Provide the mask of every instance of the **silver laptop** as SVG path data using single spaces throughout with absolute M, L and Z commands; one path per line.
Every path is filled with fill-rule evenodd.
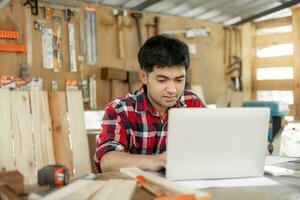
M 199 108 L 174 108 L 169 111 L 168 128 L 167 154 L 166 177 L 171 180 L 213 179 L 248 177 L 253 177 L 262 176 L 264 172 L 264 167 L 267 145 L 267 141 L 270 113 L 270 108 L 219 108 L 215 109 Z

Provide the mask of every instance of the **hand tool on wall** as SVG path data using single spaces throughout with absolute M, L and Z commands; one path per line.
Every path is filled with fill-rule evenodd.
M 139 45 L 139 47 L 141 47 L 143 42 L 142 37 L 141 29 L 141 25 L 140 21 L 143 15 L 143 14 L 138 12 L 134 12 L 130 15 L 134 18 L 136 24 L 137 32 L 138 39 Z
M 150 33 L 152 28 L 154 28 L 154 35 L 158 35 L 160 33 L 159 26 L 160 18 L 157 16 L 155 16 L 154 19 L 154 24 L 145 24 L 146 28 L 147 36 L 147 38 L 149 38 L 153 35 Z
M 45 185 L 53 187 L 61 187 L 68 184 L 69 182 L 69 175 L 68 170 L 65 166 L 61 165 L 48 165 L 39 170 L 38 171 L 38 185 Z
M 119 58 L 124 58 L 124 41 L 123 24 L 123 17 L 127 15 L 127 12 L 125 10 L 117 9 L 113 9 L 113 15 L 116 16 L 117 21 L 118 37 L 119 56 Z
M 47 4 L 43 7 L 44 13 L 44 15 L 45 19 L 49 19 L 52 15 L 53 13 L 53 9 Z
M 74 15 L 74 11 L 70 10 L 72 9 L 66 8 L 64 11 L 65 16 L 65 20 L 68 21 L 70 21 L 73 15 Z
M 53 51 L 54 65 L 54 72 L 62 72 L 63 68 L 62 57 L 63 57 L 62 48 L 62 21 L 61 17 L 55 16 L 53 18 L 53 33 L 54 47 Z
M 70 67 L 70 71 L 72 72 L 76 72 L 77 70 L 77 65 L 76 54 L 75 37 L 75 27 L 73 23 L 68 23 L 68 35 L 69 51 L 69 55 Z
M 90 96 L 89 92 L 88 81 L 83 79 L 83 74 L 84 60 L 84 56 L 79 55 L 78 57 L 79 67 L 79 71 L 80 77 L 79 86 L 82 92 L 83 103 L 84 102 L 89 102 L 90 100 Z
M 22 5 L 27 6 L 25 5 L 29 4 L 31 8 L 31 14 L 37 16 L 38 14 L 38 0 L 28 0 Z
M 48 69 L 53 69 L 54 67 L 54 60 L 53 62 L 54 57 L 53 40 L 53 30 L 50 28 L 43 28 L 42 31 L 42 43 L 43 61 L 43 68 Z M 41 27 L 40 25 L 39 27 Z
M 38 7 L 45 9 L 44 10 L 45 17 L 46 19 L 49 18 L 52 14 L 54 9 L 55 10 L 59 10 L 64 11 L 65 21 L 70 21 L 72 17 L 75 13 L 80 11 L 80 8 L 78 3 L 69 3 L 69 5 L 63 5 L 61 4 L 65 2 L 53 2 L 50 0 L 43 0 L 43 2 L 39 2 Z
M 32 65 L 32 35 L 31 14 L 29 9 L 25 9 L 26 20 L 25 25 L 26 23 L 26 38 L 27 54 L 27 61 L 28 67 L 31 67 Z
M 96 76 L 97 75 L 93 74 L 89 76 L 89 86 L 90 102 L 90 108 L 93 109 L 97 109 L 97 105 L 96 90 Z
M 26 52 L 26 45 L 22 44 L 13 44 L 9 43 L 11 44 L 0 44 L 0 52 Z M 19 35 L 19 33 L 15 31 L 8 31 L 0 30 L 0 38 L 7 39 L 18 39 Z
M 97 64 L 99 59 L 98 56 L 98 50 L 97 31 L 96 14 L 96 10 L 95 8 L 85 7 L 85 35 L 80 37 L 84 37 L 85 36 L 85 47 L 86 45 L 85 52 L 86 64 L 91 65 L 95 65 Z

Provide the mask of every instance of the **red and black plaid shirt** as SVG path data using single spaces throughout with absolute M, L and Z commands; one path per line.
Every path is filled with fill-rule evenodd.
M 102 125 L 102 133 L 98 136 L 96 152 L 94 159 L 99 172 L 101 172 L 100 165 L 101 158 L 109 151 L 117 151 L 128 152 L 134 154 L 160 154 L 166 150 L 167 122 L 168 116 L 161 118 L 159 114 L 148 101 L 146 91 L 146 86 L 140 88 L 141 89 L 129 94 L 123 98 L 114 100 L 115 101 L 109 103 L 105 110 Z M 174 107 L 205 107 L 205 106 L 197 95 L 189 91 L 185 91 Z

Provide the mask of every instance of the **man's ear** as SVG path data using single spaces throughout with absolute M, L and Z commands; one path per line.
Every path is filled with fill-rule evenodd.
M 146 85 L 148 81 L 147 80 L 147 74 L 144 70 L 140 69 L 139 72 L 139 76 L 142 83 Z

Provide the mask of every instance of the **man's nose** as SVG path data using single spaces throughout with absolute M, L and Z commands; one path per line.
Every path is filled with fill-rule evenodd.
M 176 91 L 176 87 L 175 84 L 171 81 L 170 81 L 167 86 L 167 92 L 172 93 L 176 93 L 177 89 Z

